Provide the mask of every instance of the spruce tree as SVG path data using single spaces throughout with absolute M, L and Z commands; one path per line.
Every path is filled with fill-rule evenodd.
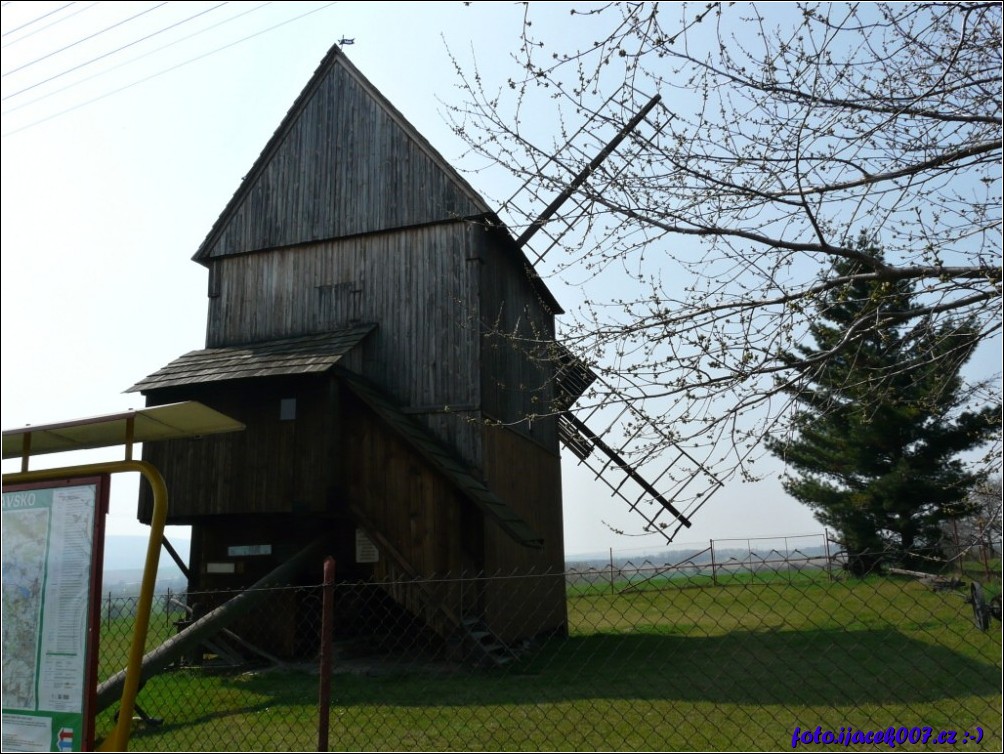
M 1000 407 L 967 408 L 960 371 L 978 344 L 978 334 L 963 320 L 937 326 L 917 315 L 917 297 L 910 282 L 882 279 L 858 261 L 839 261 L 834 272 L 847 281 L 817 300 L 817 317 L 808 330 L 815 345 L 799 347 L 785 359 L 804 374 L 803 386 L 793 394 L 798 406 L 791 435 L 769 441 L 770 450 L 785 461 L 789 470 L 782 482 L 787 492 L 812 508 L 818 521 L 838 531 L 847 551 L 849 570 L 862 576 L 883 561 L 916 567 L 930 564 L 937 547 L 943 520 L 967 513 L 967 493 L 978 479 L 957 456 L 986 442 L 999 428 Z M 881 262 L 881 251 L 863 242 L 859 246 Z

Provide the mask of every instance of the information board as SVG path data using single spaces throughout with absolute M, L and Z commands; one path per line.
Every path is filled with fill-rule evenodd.
M 3 647 L 2 670 L 2 751 L 79 751 L 93 746 L 92 708 L 95 689 L 104 519 L 107 508 L 107 476 L 25 485 L 4 485 L 2 500 Z

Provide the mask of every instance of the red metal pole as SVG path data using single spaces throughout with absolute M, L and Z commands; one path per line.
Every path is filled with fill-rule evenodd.
M 324 562 L 323 583 L 322 618 L 320 649 L 319 716 L 317 752 L 329 752 L 329 727 L 331 676 L 332 670 L 333 594 L 335 575 L 335 559 L 329 555 Z

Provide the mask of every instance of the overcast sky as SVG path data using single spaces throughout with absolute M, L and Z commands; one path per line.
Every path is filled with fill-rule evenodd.
M 142 397 L 122 391 L 182 353 L 204 347 L 207 271 L 190 258 L 331 44 L 345 38 L 348 57 L 451 163 L 462 165 L 463 146 L 447 127 L 440 102 L 456 102 L 460 95 L 446 43 L 466 66 L 475 53 L 483 76 L 503 81 L 520 28 L 522 8 L 512 4 L 414 3 L 176 3 L 9 2 L 2 7 L 2 364 L 2 427 L 6 429 L 141 407 Z M 805 508 L 785 496 L 775 476 L 757 485 L 731 484 L 699 512 L 692 529 L 679 536 L 681 543 L 705 543 L 711 538 L 818 533 L 822 528 Z M 659 548 L 660 537 L 618 537 L 606 524 L 637 531 L 628 514 L 566 459 L 565 503 L 566 549 L 569 553 Z M 145 533 L 135 520 L 136 479 L 122 478 L 114 481 L 109 533 Z M 118 450 L 40 457 L 34 468 L 117 458 Z M 564 35 L 568 7 L 558 2 L 538 19 L 538 29 Z M 489 197 L 503 196 L 505 189 L 480 172 L 467 178 Z M 568 310 L 570 293 L 554 283 L 558 298 Z

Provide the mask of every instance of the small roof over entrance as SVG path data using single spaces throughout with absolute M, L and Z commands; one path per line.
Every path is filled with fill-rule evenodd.
M 376 324 L 361 324 L 332 332 L 193 351 L 183 355 L 129 388 L 126 392 L 146 392 L 164 388 L 227 380 L 326 372 L 337 363 L 376 328 Z
M 127 444 L 193 437 L 243 430 L 244 424 L 195 401 L 177 403 L 43 425 L 28 425 L 19 429 L 4 430 L 2 434 L 2 455 L 4 459 L 66 451 L 89 449 Z

